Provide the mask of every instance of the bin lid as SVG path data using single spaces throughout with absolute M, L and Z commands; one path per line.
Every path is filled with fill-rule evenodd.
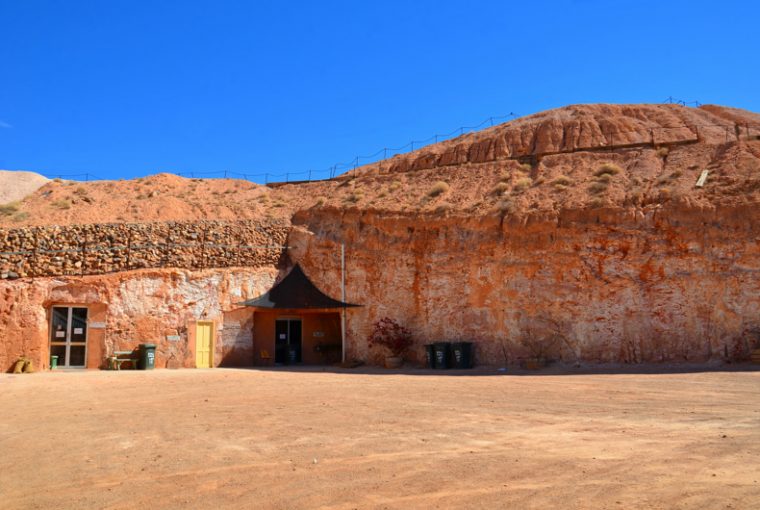
M 141 346 L 139 347 L 147 348 L 151 348 L 155 349 L 156 348 L 156 344 L 150 343 L 143 343 L 139 345 Z

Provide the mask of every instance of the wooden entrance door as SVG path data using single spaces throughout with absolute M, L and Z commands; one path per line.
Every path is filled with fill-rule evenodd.
M 213 365 L 213 322 L 198 322 L 196 328 L 196 368 L 211 368 Z
M 302 360 L 302 324 L 301 319 L 277 319 L 275 325 L 275 362 L 281 364 L 289 364 L 300 363 Z
M 58 366 L 64 368 L 84 368 L 86 364 L 88 308 L 82 307 L 72 307 L 54 306 L 51 311 L 50 346 L 50 354 L 58 357 Z

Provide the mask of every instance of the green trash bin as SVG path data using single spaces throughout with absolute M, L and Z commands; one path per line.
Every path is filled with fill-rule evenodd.
M 50 364 L 50 369 L 53 370 L 57 369 L 58 360 L 58 356 L 56 355 L 51 355 Z
M 156 344 L 146 343 L 144 344 L 140 344 L 140 370 L 151 370 L 155 368 L 155 354 Z
M 437 369 L 446 369 L 450 368 L 450 350 L 451 344 L 448 342 L 438 342 L 434 344 L 434 367 Z
M 451 354 L 453 368 L 460 369 L 469 369 L 473 367 L 473 343 L 469 342 L 455 342 L 457 343 L 452 343 Z

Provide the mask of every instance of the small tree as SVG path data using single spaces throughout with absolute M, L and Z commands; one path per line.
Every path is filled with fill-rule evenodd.
M 369 345 L 373 346 L 377 345 L 385 348 L 390 351 L 393 357 L 401 357 L 409 348 L 412 344 L 412 336 L 410 330 L 402 326 L 392 319 L 386 317 L 379 320 L 373 324 L 373 330 L 369 338 Z

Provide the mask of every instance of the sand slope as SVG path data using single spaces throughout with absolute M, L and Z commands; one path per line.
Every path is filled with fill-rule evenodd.
M 0 170 L 0 204 L 17 201 L 22 199 L 38 189 L 50 180 L 45 177 L 34 172 L 20 171 Z

